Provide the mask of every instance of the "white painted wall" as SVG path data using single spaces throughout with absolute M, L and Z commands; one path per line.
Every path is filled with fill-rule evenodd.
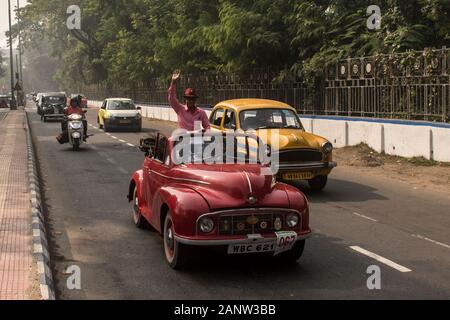
M 422 156 L 428 159 L 433 159 L 437 161 L 450 162 L 450 126 L 442 127 L 432 123 L 414 122 L 409 121 L 392 123 L 388 120 L 370 121 L 364 121 L 364 119 L 339 118 L 337 117 L 332 119 L 320 117 L 301 117 L 301 119 L 306 131 L 325 137 L 332 142 L 335 147 L 353 146 L 364 142 L 378 152 L 385 152 L 386 154 L 407 157 L 417 157 Z M 172 121 L 177 122 L 176 112 L 166 106 L 156 105 L 139 105 L 142 109 L 142 113 L 143 117 Z M 90 107 L 100 107 L 102 102 L 100 101 L 89 101 Z M 212 111 L 207 110 L 208 117 Z

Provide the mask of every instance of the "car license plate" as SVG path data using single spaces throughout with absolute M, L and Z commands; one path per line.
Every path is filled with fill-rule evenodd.
M 276 242 L 274 255 L 280 254 L 280 253 L 291 250 L 296 242 L 298 237 L 296 232 L 292 231 L 288 231 L 290 232 L 276 232 L 277 240 Z
M 273 252 L 275 249 L 275 245 L 277 245 L 273 242 L 268 242 L 270 243 L 249 244 L 245 244 L 229 245 L 228 248 L 228 254 L 237 254 L 256 253 Z
M 295 180 L 309 180 L 313 178 L 314 178 L 314 174 L 311 172 L 299 172 L 295 173 L 289 173 L 283 174 L 283 179 L 286 180 L 292 181 Z
M 131 122 L 131 120 L 120 120 L 120 124 L 130 124 Z

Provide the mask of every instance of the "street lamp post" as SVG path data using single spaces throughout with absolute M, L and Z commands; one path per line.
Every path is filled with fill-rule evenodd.
M 18 34 L 19 46 L 18 44 L 19 52 L 19 61 L 20 69 L 19 67 L 20 73 L 20 81 L 23 86 L 23 76 L 22 57 L 22 53 L 21 34 L 20 15 L 19 11 L 20 9 L 20 5 L 19 0 L 17 0 L 17 14 Z
M 15 110 L 17 109 L 15 96 L 14 91 L 14 76 L 13 55 L 13 46 L 12 39 L 11 18 L 11 5 L 10 0 L 8 0 L 8 5 L 9 25 L 9 36 L 10 56 L 10 70 L 11 90 L 11 99 L 10 108 L 11 110 Z

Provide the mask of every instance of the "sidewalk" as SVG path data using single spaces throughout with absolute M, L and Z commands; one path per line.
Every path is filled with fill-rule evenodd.
M 28 187 L 27 147 L 26 136 L 26 117 L 24 109 L 10 111 L 5 115 L 0 114 L 0 300 L 11 299 L 17 300 L 30 299 L 39 299 L 37 274 L 34 267 L 35 266 L 32 254 L 32 235 L 31 228 L 30 195 Z

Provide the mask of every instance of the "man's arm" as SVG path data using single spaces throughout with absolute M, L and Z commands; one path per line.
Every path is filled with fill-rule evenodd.
M 211 128 L 209 120 L 207 115 L 205 111 L 203 109 L 202 116 L 202 126 L 204 130 L 210 130 Z
M 179 71 L 175 71 L 172 77 L 171 85 L 170 86 L 168 92 L 168 100 L 170 105 L 174 110 L 177 114 L 184 109 L 184 107 L 178 100 L 176 94 L 176 82 L 179 78 L 180 77 L 180 73 Z

